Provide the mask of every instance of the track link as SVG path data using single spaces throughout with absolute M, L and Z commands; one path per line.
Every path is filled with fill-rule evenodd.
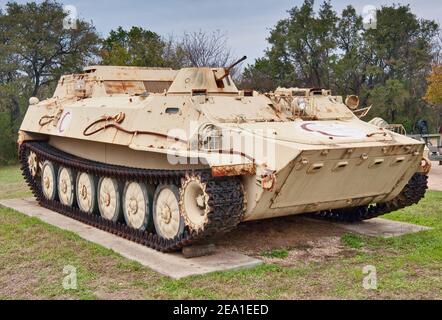
M 46 142 L 25 142 L 20 147 L 19 158 L 23 175 L 40 205 L 86 224 L 162 252 L 173 252 L 178 251 L 187 246 L 207 240 L 218 234 L 231 231 L 241 222 L 244 212 L 244 196 L 240 179 L 236 177 L 220 178 L 213 178 L 209 170 L 196 170 L 192 171 L 182 170 L 157 170 L 137 169 L 112 165 L 91 161 L 71 155 L 54 148 Z M 186 229 L 183 235 L 172 240 L 161 238 L 157 234 L 133 229 L 122 223 L 115 223 L 104 219 L 98 215 L 92 215 L 81 211 L 76 207 L 68 207 L 57 201 L 52 201 L 45 198 L 41 189 L 40 180 L 33 177 L 28 167 L 27 156 L 30 151 L 36 154 L 40 162 L 48 160 L 60 166 L 66 167 L 78 172 L 85 172 L 98 177 L 106 177 L 113 178 L 121 182 L 132 181 L 154 185 L 165 184 L 173 184 L 180 186 L 182 179 L 188 174 L 199 174 L 207 185 L 207 192 L 210 196 L 209 204 L 210 208 L 209 221 L 203 231 L 196 232 Z
M 398 196 L 394 199 L 388 202 L 366 206 L 351 208 L 331 210 L 327 210 L 312 214 L 312 217 L 330 221 L 348 223 L 353 223 L 371 219 L 393 212 L 418 203 L 423 199 L 428 188 L 428 176 L 420 173 L 416 173 Z

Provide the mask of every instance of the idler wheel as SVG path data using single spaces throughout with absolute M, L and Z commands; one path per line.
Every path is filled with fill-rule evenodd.
M 95 177 L 89 174 L 85 173 L 80 173 L 77 175 L 76 188 L 76 193 L 77 203 L 81 211 L 89 214 L 93 214 L 96 208 L 96 183 Z
M 153 223 L 151 209 L 151 200 L 149 196 L 148 191 L 145 185 L 135 182 L 128 182 L 124 188 L 123 197 L 123 207 L 124 217 L 127 225 L 132 228 L 143 231 L 152 229 Z
M 184 228 L 185 226 L 183 218 L 180 213 L 179 204 L 179 191 L 177 187 L 173 185 L 159 185 L 155 192 L 153 206 L 153 219 L 156 231 L 159 236 L 165 239 L 174 239 L 180 236 L 184 233 Z
M 111 221 L 116 222 L 120 219 L 121 215 L 120 190 L 118 183 L 115 179 L 105 177 L 100 179 L 98 186 L 98 205 L 101 216 L 105 219 Z

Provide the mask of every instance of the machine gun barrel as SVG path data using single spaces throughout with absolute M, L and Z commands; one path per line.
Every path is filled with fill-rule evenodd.
M 245 56 L 243 57 L 239 60 L 233 64 L 229 67 L 228 66 L 227 70 L 229 74 L 231 70 L 238 65 L 246 60 L 247 60 L 247 56 Z
M 225 72 L 223 76 L 217 79 L 219 81 L 223 80 L 225 78 L 230 75 L 231 70 L 241 63 L 247 59 L 247 56 L 245 56 L 227 68 L 225 68 Z

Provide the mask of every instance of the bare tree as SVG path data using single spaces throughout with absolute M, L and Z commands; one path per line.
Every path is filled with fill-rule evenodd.
M 200 30 L 195 32 L 188 32 L 184 33 L 181 45 L 184 51 L 185 57 L 189 66 L 196 67 L 223 67 L 233 63 L 235 58 L 227 44 L 227 38 L 226 34 L 222 33 L 218 30 L 210 33 Z
M 178 38 L 173 35 L 163 38 L 165 44 L 163 56 L 166 65 L 176 69 L 187 67 L 226 67 L 231 65 L 238 60 L 234 55 L 228 44 L 228 37 L 223 33 L 218 30 L 213 32 L 207 32 L 200 30 L 192 32 L 185 32 L 182 37 Z M 234 68 L 231 72 L 232 77 L 236 79 L 240 76 L 241 65 Z
M 439 30 L 439 32 L 436 36 L 433 42 L 433 55 L 434 53 L 433 60 L 433 64 L 438 65 L 442 64 L 442 30 Z

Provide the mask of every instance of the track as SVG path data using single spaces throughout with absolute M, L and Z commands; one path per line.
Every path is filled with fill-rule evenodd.
M 208 216 L 209 220 L 203 231 L 197 232 L 186 229 L 183 235 L 172 240 L 168 240 L 160 237 L 154 233 L 132 229 L 125 224 L 112 222 L 104 219 L 98 215 L 92 215 L 81 211 L 76 207 L 68 207 L 57 201 L 47 200 L 42 193 L 40 179 L 34 179 L 29 170 L 27 162 L 27 156 L 30 151 L 35 152 L 40 162 L 48 160 L 60 166 L 72 169 L 76 172 L 85 172 L 98 177 L 106 177 L 113 178 L 121 182 L 132 181 L 155 185 L 164 184 L 170 184 L 181 185 L 181 179 L 191 172 L 183 170 L 155 170 L 137 169 L 100 163 L 73 156 L 51 147 L 45 142 L 26 142 L 21 145 L 19 156 L 23 175 L 40 205 L 86 224 L 162 252 L 172 252 L 177 251 L 185 247 L 208 239 L 218 234 L 228 232 L 235 228 L 241 222 L 244 211 L 244 199 L 242 185 L 238 177 L 220 178 L 213 178 L 210 171 L 204 170 L 192 171 L 200 176 L 203 182 L 207 184 L 206 191 L 209 196 L 210 212 Z
M 352 223 L 372 219 L 418 203 L 422 199 L 423 199 L 428 188 L 428 176 L 424 174 L 416 173 L 403 190 L 396 198 L 388 202 L 353 208 L 330 210 L 314 213 L 311 217 L 337 222 L 347 222 Z

